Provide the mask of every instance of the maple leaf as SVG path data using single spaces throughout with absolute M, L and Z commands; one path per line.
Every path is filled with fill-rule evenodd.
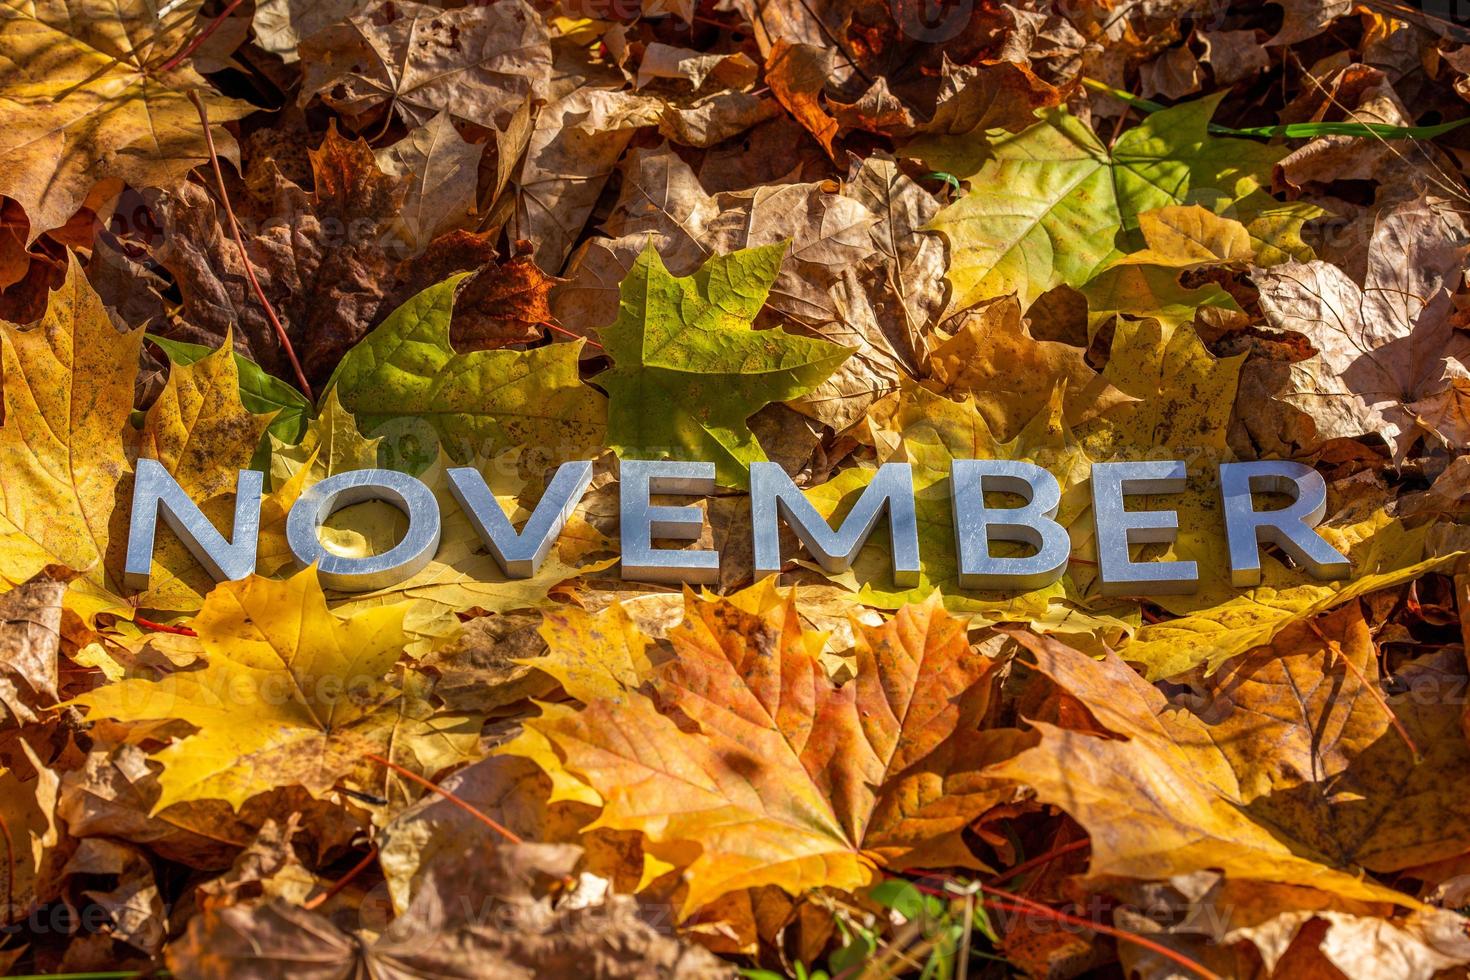
M 57 701 L 59 681 L 57 657 L 60 643 L 62 600 L 71 572 L 53 566 L 44 569 L 31 579 L 0 595 L 0 703 L 18 723 L 39 721 L 36 709 L 49 707 Z
M 1217 358 L 1205 347 L 1198 334 L 1188 326 L 1173 328 L 1159 319 L 1122 319 L 1116 325 L 1109 360 L 1101 376 L 1135 400 L 1080 427 L 1080 433 L 1095 458 L 1117 459 L 1158 447 L 1223 455 L 1227 450 L 1225 437 L 1245 355 Z
M 610 323 L 617 314 L 618 287 L 646 246 L 653 246 L 671 273 L 686 277 L 716 253 L 791 240 L 767 301 L 768 309 L 792 318 L 805 332 L 855 350 L 824 383 L 792 402 L 793 407 L 840 430 L 857 421 L 876 398 L 895 389 L 902 378 L 918 375 L 929 328 L 942 312 L 947 293 L 943 272 L 947 253 L 940 235 L 918 231 L 940 208 L 935 200 L 886 158 L 868 158 L 855 167 L 839 190 L 829 180 L 707 195 L 692 170 L 669 146 L 631 152 L 623 163 L 623 190 L 604 228 L 614 239 L 592 238 L 574 256 L 567 274 L 571 282 L 557 291 L 553 307 L 564 323 L 585 329 Z
M 234 490 L 238 472 L 221 465 L 222 460 L 249 460 L 273 420 L 274 413 L 256 415 L 243 405 L 238 361 L 226 336 L 226 344 L 193 362 L 172 365 L 169 383 L 147 412 L 139 436 L 138 455 L 159 461 L 191 498 L 203 501 Z
M 421 252 L 436 236 L 467 224 L 475 215 L 479 163 L 485 146 L 466 141 L 455 128 L 447 109 L 410 132 L 401 141 L 375 152 L 377 163 L 384 173 L 412 179 L 398 221 L 410 249 Z
M 722 599 L 704 600 L 686 598 L 686 623 L 670 634 L 675 658 L 656 668 L 652 685 L 657 701 L 629 689 L 616 698 L 595 699 L 579 711 L 564 705 L 543 705 L 543 715 L 526 723 L 552 743 L 561 765 L 592 786 L 606 802 L 594 826 L 642 832 L 648 852 L 683 871 L 687 887 L 681 918 L 733 890 L 774 884 L 793 894 L 824 886 L 853 891 L 873 880 L 878 869 L 977 864 L 959 837 L 965 825 L 1002 797 L 979 787 L 974 777 L 988 755 L 988 742 L 975 729 L 989 708 L 995 662 L 968 644 L 962 622 L 945 614 L 936 601 L 904 609 L 884 626 L 859 629 L 857 678 L 839 689 L 817 662 L 823 636 L 802 631 L 792 597 L 758 616 Z
M 311 407 L 303 395 L 285 382 L 268 374 L 257 364 L 235 353 L 234 358 L 238 379 L 241 405 L 253 414 L 272 416 L 267 432 L 287 443 L 295 443 L 301 439 Z M 150 335 L 147 340 L 162 349 L 173 365 L 191 365 L 213 354 L 214 350 L 206 346 Z
M 1119 313 L 1158 319 L 1170 327 L 1193 321 L 1202 307 L 1212 307 L 1241 313 L 1238 303 L 1226 292 L 1212 282 L 1186 288 L 1180 281 L 1180 273 L 1213 265 L 1248 262 L 1255 257 L 1247 228 L 1231 218 L 1218 216 L 1198 205 L 1159 208 L 1138 215 L 1140 233 L 1148 247 L 1118 258 L 1079 289 L 1088 302 L 1090 326 L 1095 330 L 1101 322 Z
M 238 809 L 248 798 L 284 785 L 299 785 L 318 798 L 364 763 L 365 753 L 390 753 L 416 769 L 431 772 L 462 759 L 476 746 L 479 719 L 434 712 L 421 698 L 388 678 L 408 639 L 401 626 L 410 604 L 384 606 L 341 619 L 329 611 L 313 567 L 281 582 L 257 577 L 218 585 L 191 622 L 205 656 L 202 669 L 172 672 L 159 679 L 131 678 L 101 687 L 74 700 L 94 716 L 126 721 L 179 720 L 197 729 L 153 755 L 163 765 L 154 812 L 183 801 L 219 799 Z
M 189 64 L 168 65 L 189 36 L 203 0 L 185 0 L 164 10 L 144 0 L 124 0 L 98 8 L 81 0 L 49 0 L 39 3 L 9 2 L 0 7 L 0 49 L 8 66 L 0 86 L 0 105 L 8 122 L 0 139 L 0 192 L 19 200 L 30 220 L 28 243 L 44 231 L 64 226 L 99 180 L 120 180 L 137 187 L 170 186 L 208 157 L 205 136 L 190 96 L 198 96 L 209 110 L 214 142 L 228 155 L 234 148 L 233 138 L 220 124 L 254 111 L 250 104 L 220 96 Z
M 330 382 L 343 406 L 354 414 L 368 436 L 391 431 L 400 438 L 417 432 L 430 437 L 418 465 L 433 459 L 435 444 L 457 461 L 493 456 L 513 448 L 526 447 L 519 460 L 522 473 L 540 473 L 546 466 L 591 455 L 601 445 L 606 408 L 601 395 L 580 381 L 577 364 L 583 342 L 558 343 L 526 351 L 495 350 L 458 353 L 450 346 L 450 320 L 461 275 L 425 289 L 407 301 L 342 358 Z
M 767 403 L 797 397 L 817 385 L 848 357 L 850 351 L 824 341 L 794 336 L 780 330 L 757 331 L 751 325 L 765 301 L 787 246 L 783 244 L 750 249 L 712 258 L 690 277 L 673 277 L 652 247 L 644 251 L 623 283 L 619 318 L 601 334 L 614 366 L 597 379 L 608 392 L 608 442 L 620 455 L 642 459 L 667 457 L 715 461 L 719 482 L 740 487 L 746 483 L 749 463 L 767 458 L 744 420 Z
M 124 605 L 120 577 L 107 568 L 124 517 L 116 504 L 118 484 L 128 475 L 131 463 L 124 440 L 132 407 L 133 383 L 143 332 L 121 333 L 113 325 L 99 299 L 73 261 L 62 289 L 53 294 L 44 318 L 28 330 L 0 322 L 0 354 L 3 371 L 4 426 L 0 426 L 0 449 L 8 463 L 0 488 L 0 577 L 18 584 L 52 563 L 87 572 L 73 584 L 73 599 L 85 593 L 85 615 Z
M 984 299 L 1015 291 L 1026 308 L 1044 292 L 1058 285 L 1082 286 L 1139 241 L 1139 214 L 1171 205 L 1201 204 L 1218 213 L 1228 207 L 1265 242 L 1289 235 L 1317 211 L 1299 213 L 1295 226 L 1277 227 L 1279 206 L 1260 188 L 1283 151 L 1250 141 L 1209 136 L 1206 127 L 1221 97 L 1214 96 L 1153 113 L 1106 148 L 1082 121 L 1061 108 L 1042 110 L 1041 121 L 1018 135 L 999 134 L 993 138 L 921 138 L 906 149 L 938 169 L 970 179 L 970 193 L 941 212 L 928 226 L 945 234 L 956 253 L 948 274 L 955 290 L 953 308 L 963 308 Z
M 826 112 L 818 99 L 832 74 L 837 52 L 829 47 L 807 44 L 792 44 L 784 38 L 779 38 L 767 55 L 764 75 L 772 93 L 804 128 L 819 142 L 830 157 L 838 159 L 832 143 L 840 128 L 839 123 Z
M 1458 287 L 1469 232 L 1458 215 L 1432 202 L 1404 204 L 1381 213 L 1374 224 L 1362 287 L 1339 268 L 1325 262 L 1293 263 L 1254 273 L 1263 308 L 1273 326 L 1303 334 L 1319 351 L 1319 356 L 1292 365 L 1287 390 L 1282 399 L 1312 417 L 1319 439 L 1351 438 L 1380 432 L 1400 461 L 1421 431 L 1411 405 L 1445 392 L 1451 379 L 1470 379 L 1470 341 L 1453 328 L 1451 291 Z
M 172 338 L 215 346 L 233 328 L 238 348 L 272 374 L 291 377 L 291 368 L 275 330 L 253 292 L 245 267 L 247 261 L 285 328 L 310 379 L 327 375 L 339 356 L 376 321 L 392 287 L 392 263 L 380 244 L 402 202 L 405 180 L 380 173 L 366 142 L 344 140 L 332 127 L 310 157 L 315 189 L 309 194 L 288 179 L 268 160 L 246 170 L 252 196 L 234 205 L 244 213 L 259 209 L 266 217 L 246 220 L 257 231 L 245 234 L 245 257 L 232 239 L 225 213 L 202 187 L 188 183 L 153 200 L 164 227 L 164 238 L 153 255 L 173 276 L 183 297 L 182 320 L 154 330 Z
M 1110 384 L 1086 363 L 1084 350 L 1062 342 L 1033 339 L 1013 296 L 987 302 L 962 314 L 953 323 L 953 336 L 936 346 L 928 361 L 932 379 L 925 386 L 952 396 L 973 395 L 975 405 L 992 431 L 1002 440 L 1013 438 L 1031 419 L 1048 408 L 1056 389 L 1061 386 L 1065 421 L 1073 427 L 1137 400 Z
M 298 481 L 300 491 L 337 473 L 378 467 L 380 439 L 369 439 L 362 435 L 353 416 L 343 406 L 334 387 L 323 398 L 320 411 L 306 423 L 300 438 L 291 445 L 273 437 L 270 461 L 270 476 L 273 489 L 281 491 L 305 468 L 310 473 Z
M 122 586 L 122 531 L 126 524 L 132 465 L 137 455 L 155 456 L 218 524 L 230 520 L 237 469 L 247 466 L 271 417 L 251 414 L 241 406 L 236 365 L 224 349 L 192 365 L 176 365 L 139 432 L 129 425 L 142 331 L 119 332 L 74 262 L 60 291 L 53 294 L 45 318 L 27 329 L 0 322 L 0 355 L 3 359 L 5 422 L 0 428 L 0 445 L 9 461 L 0 496 L 0 579 L 21 583 L 52 563 L 80 572 L 69 588 L 65 604 L 91 625 L 100 611 L 130 616 L 133 608 L 194 610 L 213 580 L 171 533 L 161 540 L 149 590 L 135 596 Z
M 408 0 L 380 0 L 308 38 L 300 49 L 306 69 L 299 100 L 304 105 L 317 94 L 331 107 L 349 116 L 360 116 L 385 102 L 412 126 L 425 126 L 440 110 L 476 125 L 491 125 L 514 112 L 519 103 L 546 97 L 553 59 L 545 26 L 533 7 L 519 0 L 490 8 L 445 10 Z
M 1093 847 L 1087 878 L 1127 877 L 1156 880 L 1214 867 L 1230 878 L 1306 885 L 1345 897 L 1414 907 L 1413 899 L 1362 875 L 1362 868 L 1388 873 L 1438 855 L 1460 853 L 1470 838 L 1470 808 L 1434 774 L 1470 753 L 1458 730 L 1460 707 L 1433 698 L 1393 697 L 1390 708 L 1409 737 L 1435 757 L 1421 764 L 1367 686 L 1378 680 L 1373 644 L 1360 610 L 1354 603 L 1314 623 L 1298 623 L 1274 642 L 1233 661 L 1204 685 L 1203 700 L 1169 699 L 1112 655 L 1099 662 L 1051 639 L 1015 633 L 1044 673 L 1103 729 L 1070 727 L 1064 720 L 1033 719 L 1040 742 L 990 771 L 1036 788 L 1040 800 L 1061 806 L 1090 832 Z M 1434 653 L 1405 667 L 1407 681 L 1439 686 L 1463 683 L 1463 665 Z M 1062 710 L 1060 719 L 1084 717 Z

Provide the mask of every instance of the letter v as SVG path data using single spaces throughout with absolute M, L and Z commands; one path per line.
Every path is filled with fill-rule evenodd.
M 591 481 L 593 472 L 592 460 L 562 463 L 519 535 L 515 530 L 478 470 L 471 467 L 451 468 L 448 472 L 451 492 L 476 530 L 483 543 L 508 577 L 529 578 L 537 571 L 566 522 L 577 506 Z

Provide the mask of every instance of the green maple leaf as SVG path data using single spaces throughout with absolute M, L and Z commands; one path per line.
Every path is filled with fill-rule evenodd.
M 778 329 L 756 330 L 752 325 L 773 284 L 787 246 L 784 242 L 713 257 L 691 276 L 673 277 L 651 245 L 641 254 L 622 283 L 619 316 L 601 335 L 615 366 L 596 378 L 609 394 L 608 442 L 622 457 L 715 460 L 720 484 L 746 486 L 749 463 L 767 458 L 745 420 L 767 404 L 801 396 L 824 381 L 852 352 L 846 348 L 821 340 L 795 336 Z
M 1276 262 L 1306 249 L 1299 237 L 1302 222 L 1321 212 L 1317 208 L 1280 205 L 1261 188 L 1285 150 L 1246 139 L 1212 137 L 1206 127 L 1221 97 L 1214 96 L 1154 113 L 1122 135 L 1110 149 L 1085 124 L 1061 107 L 1045 111 L 1039 122 L 1019 134 L 928 138 L 909 145 L 908 151 L 937 169 L 968 178 L 970 193 L 938 214 L 928 227 L 948 236 L 955 255 L 948 275 L 955 289 L 954 308 L 961 309 L 990 297 L 1016 292 L 1027 307 L 1045 291 L 1062 284 L 1080 288 L 1119 256 L 1144 246 L 1138 227 L 1140 213 L 1173 205 L 1198 204 L 1217 214 L 1226 213 L 1248 227 L 1259 262 Z
M 578 360 L 584 342 L 558 343 L 526 351 L 493 350 L 458 353 L 450 345 L 450 322 L 459 274 L 414 295 L 346 354 L 330 381 L 343 407 L 354 414 L 364 435 L 388 439 L 383 448 L 394 467 L 420 471 L 435 458 L 437 443 L 454 461 L 465 462 L 521 448 L 520 462 L 523 473 L 538 473 L 548 465 L 594 455 L 601 444 L 605 421 L 605 399 L 579 379 Z

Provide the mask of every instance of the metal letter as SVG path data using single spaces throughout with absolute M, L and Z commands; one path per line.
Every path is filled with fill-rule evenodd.
M 779 572 L 781 565 L 778 519 L 782 519 L 792 528 L 815 560 L 828 572 L 847 571 L 886 510 L 889 520 L 893 581 L 900 586 L 917 585 L 919 576 L 919 548 L 911 465 L 907 463 L 883 463 L 837 531 L 832 529 L 777 463 L 770 462 L 751 463 L 750 476 L 754 555 L 754 573 L 757 578 Z
M 335 474 L 307 489 L 292 507 L 287 520 L 287 543 L 302 566 L 316 562 L 322 585 L 339 591 L 358 592 L 384 588 L 411 577 L 434 557 L 440 540 L 440 516 L 437 501 L 427 486 L 408 474 L 382 469 L 366 469 Z M 322 546 L 318 533 L 319 526 L 339 508 L 371 500 L 382 500 L 395 506 L 408 518 L 409 528 L 401 541 L 382 555 L 351 557 L 331 554 Z
M 562 464 L 518 535 L 478 470 L 471 467 L 452 468 L 448 470 L 451 491 L 488 550 L 509 578 L 528 578 L 534 575 L 585 492 L 593 476 L 593 461 L 576 461 Z
M 230 542 L 226 540 L 162 465 L 154 459 L 139 459 L 137 463 L 123 582 L 130 588 L 141 590 L 148 588 L 157 520 L 160 510 L 165 521 L 194 557 L 216 581 L 237 580 L 249 576 L 255 569 L 264 473 L 253 470 L 238 470 L 234 522 Z
M 1043 468 L 1026 461 L 958 459 L 951 464 L 952 511 L 959 558 L 959 584 L 962 588 L 1032 590 L 1052 584 L 1064 574 L 1070 554 L 1070 541 L 1067 531 L 1054 520 L 1062 496 L 1057 479 Z M 992 539 L 1025 543 L 1035 549 L 1035 553 L 1022 557 L 998 557 L 990 555 L 989 544 Z M 990 508 L 983 497 L 987 491 L 1013 493 L 1026 499 L 1024 506 L 1009 508 Z
M 1344 578 L 1351 573 L 1351 563 L 1313 530 L 1325 516 L 1327 495 L 1324 478 L 1311 467 L 1297 462 L 1272 460 L 1221 464 L 1219 474 L 1228 543 L 1232 585 L 1251 588 L 1260 584 L 1262 574 L 1258 545 L 1265 542 L 1276 543 L 1315 578 L 1326 580 Z M 1293 496 L 1293 502 L 1285 508 L 1268 511 L 1255 511 L 1252 492 L 1275 492 Z
M 1094 463 L 1091 470 L 1091 486 L 1101 589 L 1105 595 L 1189 594 L 1198 589 L 1198 567 L 1194 561 L 1135 562 L 1130 558 L 1129 545 L 1137 543 L 1167 543 L 1176 539 L 1178 531 L 1178 514 L 1174 511 L 1127 511 L 1124 506 L 1124 495 L 1176 493 L 1185 489 L 1187 476 L 1186 464 L 1180 460 L 1138 462 Z
M 651 494 L 701 495 L 711 493 L 715 486 L 716 468 L 714 462 L 623 460 L 620 464 L 620 526 L 622 575 L 623 579 L 665 583 L 690 582 L 704 584 L 717 582 L 719 571 L 719 553 L 713 550 L 678 550 L 652 547 L 652 538 L 697 540 L 703 527 L 703 516 L 697 505 L 655 506 L 650 503 Z

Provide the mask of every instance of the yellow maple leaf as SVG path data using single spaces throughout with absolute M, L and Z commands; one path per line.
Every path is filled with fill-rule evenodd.
M 957 397 L 968 393 L 992 430 L 1002 439 L 1012 438 L 1036 415 L 1047 408 L 1057 387 L 1062 387 L 1065 419 L 1073 427 L 1134 400 L 1087 365 L 1084 350 L 1063 342 L 1035 340 L 1022 317 L 1019 303 L 1013 296 L 991 301 L 962 314 L 955 334 L 935 349 L 928 362 L 934 379 L 927 386 Z
M 60 290 L 52 294 L 45 317 L 28 329 L 0 321 L 0 375 L 3 379 L 4 424 L 0 428 L 0 450 L 6 461 L 5 479 L 0 482 L 0 576 L 14 584 L 28 579 L 48 564 L 57 563 L 85 573 L 70 590 L 85 615 L 123 606 L 119 559 L 111 562 L 114 538 L 120 545 L 127 514 L 117 506 L 117 486 L 132 469 L 125 442 L 143 331 L 120 333 L 74 261 Z
M 192 622 L 205 658 L 202 669 L 172 672 L 159 679 L 130 678 L 97 689 L 74 700 L 94 716 L 134 722 L 177 719 L 197 729 L 154 755 L 164 768 L 159 778 L 162 791 L 153 812 L 187 800 L 220 799 L 238 809 L 248 798 L 280 786 L 299 785 L 319 797 L 364 763 L 365 754 L 393 751 L 429 773 L 467 758 L 477 743 L 480 723 L 474 715 L 435 714 L 389 676 L 409 639 L 401 626 L 411 604 L 380 607 L 343 619 L 330 612 L 313 567 L 283 581 L 254 577 L 217 586 Z
M 213 581 L 171 532 L 161 533 L 149 590 L 133 596 L 123 587 L 121 571 L 134 459 L 139 455 L 158 459 L 226 534 L 233 515 L 232 494 L 239 468 L 247 466 L 271 417 L 249 413 L 240 403 L 237 368 L 227 346 L 191 365 L 172 366 L 167 384 L 137 432 L 129 425 L 142 331 L 118 332 L 88 281 L 73 261 L 62 288 L 53 294 L 45 317 L 27 328 L 0 321 L 0 366 L 3 370 L 4 425 L 0 427 L 0 449 L 7 459 L 6 478 L 0 486 L 0 578 L 16 584 L 52 563 L 82 572 L 68 591 L 66 604 L 90 623 L 101 611 L 129 615 L 134 607 L 186 611 L 196 608 Z
M 1461 707 L 1444 697 L 1424 697 L 1422 691 L 1459 691 L 1464 685 L 1464 660 L 1444 649 L 1406 665 L 1400 677 L 1410 689 L 1385 704 L 1368 687 L 1378 683 L 1374 645 L 1360 608 L 1352 603 L 1313 623 L 1296 623 L 1274 641 L 1230 662 L 1196 691 L 1172 700 L 1111 654 L 1100 662 L 1044 636 L 1014 634 L 1069 702 L 1086 708 L 1035 719 L 1039 742 L 990 771 L 1033 787 L 1041 801 L 1059 805 L 1090 832 L 1092 849 L 1086 879 L 1166 879 L 1206 869 L 1222 870 L 1227 878 L 1304 885 L 1347 898 L 1419 907 L 1411 897 L 1363 875 L 1364 869 L 1387 873 L 1463 852 L 1470 843 L 1470 803 L 1442 775 L 1470 765 L 1470 748 L 1459 731 Z M 1408 738 L 1429 758 L 1416 760 Z
M 0 57 L 6 65 L 0 85 L 0 112 L 6 123 L 0 130 L 0 192 L 19 201 L 30 220 L 30 239 L 64 224 L 80 206 L 95 183 L 112 177 L 135 187 L 168 186 L 207 158 L 205 135 L 190 94 L 197 94 L 209 109 L 212 124 L 237 119 L 254 110 L 248 103 L 222 97 L 189 65 L 168 63 L 190 38 L 202 0 L 162 5 L 146 0 L 122 0 L 102 5 L 82 0 L 8 0 L 0 6 Z M 225 155 L 234 155 L 234 140 L 222 126 L 214 125 L 214 139 Z

